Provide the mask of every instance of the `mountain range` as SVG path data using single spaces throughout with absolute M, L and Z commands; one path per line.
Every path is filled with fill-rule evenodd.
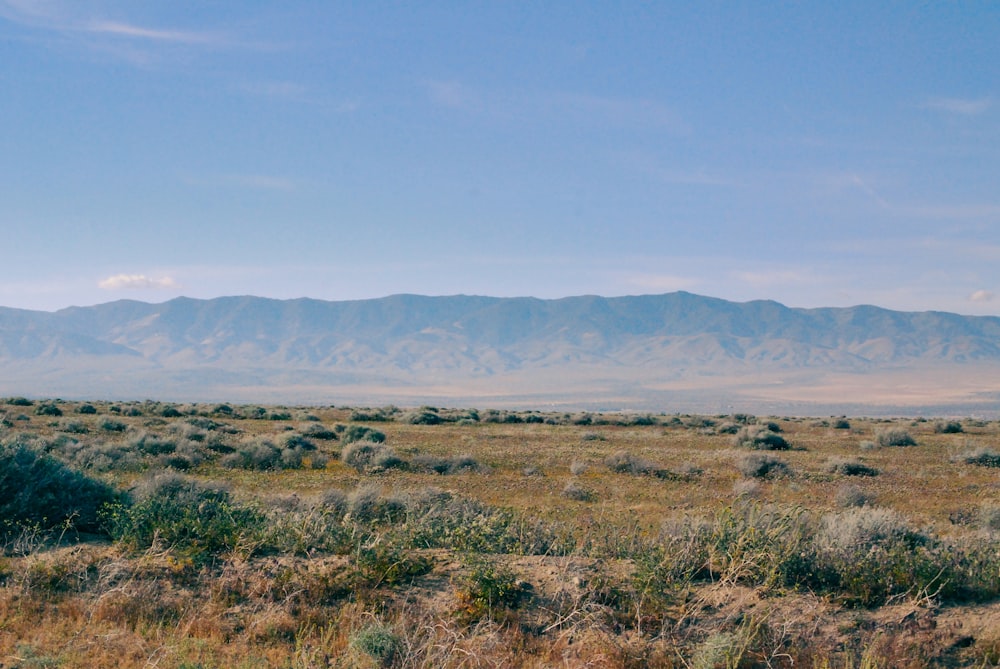
M 247 296 L 203 300 L 180 298 L 157 304 L 127 300 L 50 312 L 0 308 L 0 393 L 89 398 L 347 404 L 426 403 L 468 406 L 508 406 L 715 412 L 733 409 L 783 413 L 995 413 L 1000 409 L 1000 319 L 939 312 L 898 312 L 871 306 L 808 309 L 790 308 L 773 301 L 732 302 L 678 291 L 670 294 L 617 297 L 581 296 L 555 299 L 401 295 L 358 301 L 278 300 Z

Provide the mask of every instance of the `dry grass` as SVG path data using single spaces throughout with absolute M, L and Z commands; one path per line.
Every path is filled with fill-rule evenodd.
M 7 532 L 0 564 L 0 666 L 39 667 L 371 667 L 585 666 L 608 667 L 774 666 L 821 667 L 994 666 L 1000 657 L 1000 607 L 988 587 L 983 597 L 953 595 L 939 579 L 924 587 L 861 597 L 767 560 L 804 532 L 829 561 L 852 555 L 856 535 L 909 543 L 917 556 L 924 536 L 963 545 L 997 540 L 982 516 L 995 500 L 995 471 L 966 455 L 998 448 L 1000 423 L 964 420 L 961 432 L 943 430 L 934 421 L 851 419 L 849 430 L 811 419 L 769 418 L 793 448 L 781 452 L 784 474 L 755 479 L 750 493 L 736 462 L 762 456 L 733 446 L 732 417 L 658 415 L 638 421 L 620 415 L 498 412 L 431 410 L 255 407 L 89 402 L 94 414 L 71 402 L 56 402 L 64 416 L 35 415 L 33 406 L 0 404 L 0 440 L 29 444 L 121 490 L 130 490 L 173 462 L 195 479 L 225 486 L 232 500 L 268 517 L 267 527 L 204 553 L 191 546 L 115 542 L 96 536 L 33 531 L 30 526 Z M 344 441 L 328 438 L 357 423 L 382 432 L 394 466 L 354 467 L 340 460 Z M 246 445 L 266 442 L 286 450 L 271 467 L 227 468 L 222 460 Z M 858 444 L 894 430 L 908 432 L 918 446 L 861 451 Z M 468 593 L 506 592 L 498 603 Z M 470 557 L 491 553 L 492 572 Z M 736 538 L 721 552 L 718 536 L 724 530 Z M 997 564 L 971 561 L 969 571 L 992 569 Z M 324 434 L 306 443 L 288 436 Z

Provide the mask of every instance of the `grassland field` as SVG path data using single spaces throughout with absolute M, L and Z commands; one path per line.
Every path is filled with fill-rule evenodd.
M 1000 659 L 1000 422 L 983 420 L 549 412 L 475 409 L 315 406 L 308 407 L 42 400 L 11 397 L 0 403 L 0 667 L 660 667 L 996 667 Z

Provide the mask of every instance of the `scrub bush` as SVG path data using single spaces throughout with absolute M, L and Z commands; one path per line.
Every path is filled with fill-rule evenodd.
M 118 500 L 118 493 L 106 484 L 72 469 L 48 455 L 39 452 L 23 444 L 0 444 L 0 533 L 11 531 L 19 526 L 32 525 L 42 529 L 67 528 L 89 532 L 100 532 L 99 512 L 103 506 Z
M 105 516 L 111 537 L 139 549 L 147 548 L 157 542 L 191 555 L 211 555 L 256 542 L 262 535 L 266 525 L 264 515 L 255 509 L 234 503 L 225 489 L 206 485 L 178 474 L 165 473 L 144 481 L 133 493 L 134 501 L 131 505 L 119 504 L 109 509 Z

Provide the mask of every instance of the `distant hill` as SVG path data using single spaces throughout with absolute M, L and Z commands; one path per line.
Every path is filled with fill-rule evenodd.
M 46 312 L 0 308 L 0 393 L 72 397 L 339 403 L 434 403 L 483 406 L 508 405 L 720 411 L 732 407 L 806 413 L 829 409 L 872 414 L 888 411 L 997 412 L 1000 362 L 1000 319 L 935 312 L 905 313 L 873 307 L 795 309 L 771 301 L 733 302 L 679 292 L 667 294 L 610 298 L 585 296 L 555 299 L 399 295 L 360 301 L 276 300 L 254 297 L 229 297 L 207 300 L 179 298 L 160 304 L 126 301 Z

